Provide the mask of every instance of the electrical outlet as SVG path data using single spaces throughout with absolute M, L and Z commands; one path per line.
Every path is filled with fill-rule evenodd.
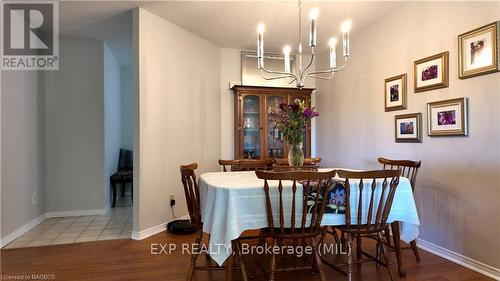
M 175 204 L 175 198 L 173 194 L 170 194 L 169 198 L 170 200 L 170 205 L 172 208 Z
M 37 192 L 33 192 L 35 193 L 32 193 L 32 205 L 36 205 L 38 202 L 38 197 Z

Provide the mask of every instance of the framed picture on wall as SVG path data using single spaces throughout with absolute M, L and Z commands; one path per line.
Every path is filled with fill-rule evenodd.
M 428 136 L 465 136 L 468 134 L 467 109 L 467 98 L 463 97 L 454 99 L 439 101 L 428 103 L 427 109 L 428 121 Z
M 458 35 L 459 64 L 459 78 L 464 79 L 499 71 L 499 67 L 500 63 L 499 58 L 499 52 L 500 38 L 499 34 L 500 26 L 500 21 L 498 21 Z
M 389 78 L 385 79 L 384 87 L 385 103 L 385 111 L 392 111 L 397 110 L 406 109 L 407 105 L 407 73 L 399 75 Z
M 410 113 L 412 114 L 396 115 L 395 118 L 395 142 L 422 142 L 422 131 L 421 127 L 422 113 Z
M 448 87 L 449 81 L 449 73 L 448 69 L 449 65 L 449 52 L 448 51 L 418 60 L 414 62 L 414 92 L 421 92 L 441 88 Z

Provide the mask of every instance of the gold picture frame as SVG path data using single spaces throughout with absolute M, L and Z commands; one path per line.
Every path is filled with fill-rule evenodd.
M 458 98 L 446 100 L 431 102 L 427 104 L 428 126 L 428 136 L 468 136 L 468 100 L 465 96 L 461 98 Z
M 385 110 L 386 112 L 391 111 L 406 109 L 407 107 L 407 73 L 391 77 L 384 80 L 384 96 Z
M 459 71 L 458 71 L 460 79 L 465 79 L 500 71 L 500 59 L 499 54 L 500 50 L 500 21 L 497 21 L 458 35 L 458 49 L 459 59 L 458 63 Z
M 409 113 L 411 114 L 397 115 L 395 117 L 395 142 L 414 142 L 418 143 L 422 142 L 422 113 Z
M 441 53 L 418 60 L 414 62 L 414 92 L 420 92 L 432 90 L 440 88 L 444 88 L 449 86 L 449 52 L 447 51 Z

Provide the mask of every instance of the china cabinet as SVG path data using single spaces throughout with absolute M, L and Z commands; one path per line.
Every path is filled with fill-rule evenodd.
M 284 103 L 291 103 L 298 99 L 306 102 L 307 106 L 311 105 L 311 94 L 314 89 L 308 88 L 299 89 L 295 88 L 286 88 L 236 85 L 231 88 L 234 92 L 235 132 L 235 159 L 250 158 L 256 159 L 275 158 L 286 158 L 288 154 L 288 148 L 286 144 L 282 133 L 273 123 L 269 118 L 271 112 L 278 109 L 279 104 Z M 310 142 L 311 138 L 310 123 L 303 130 L 303 149 L 305 157 L 310 157 L 311 146 Z

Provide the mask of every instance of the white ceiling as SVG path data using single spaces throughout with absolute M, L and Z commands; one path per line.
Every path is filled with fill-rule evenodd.
M 136 2 L 114 1 L 60 1 L 60 33 L 62 36 L 104 40 L 122 66 L 131 66 L 132 50 L 132 15 L 131 10 L 141 4 Z
M 264 38 L 266 51 L 281 51 L 283 46 L 288 44 L 297 51 L 298 42 L 298 1 L 229 1 L 225 2 L 203 1 L 196 1 L 188 2 L 182 1 L 180 2 L 156 3 L 145 6 L 146 9 L 197 35 L 208 40 L 221 47 L 244 49 L 256 49 L 257 23 L 264 23 L 266 27 Z M 302 35 L 303 45 L 307 45 L 309 33 L 308 12 L 313 7 L 320 9 L 317 27 L 318 41 L 319 48 L 326 47 L 330 37 L 341 35 L 339 30 L 342 22 L 347 19 L 352 20 L 353 33 L 360 30 L 382 16 L 389 13 L 405 3 L 402 2 L 372 1 L 304 1 L 302 16 Z
M 296 50 L 298 37 L 298 16 L 297 1 L 141 1 L 61 1 L 60 9 L 61 34 L 65 36 L 100 39 L 106 42 L 122 65 L 131 65 L 132 29 L 132 19 L 130 11 L 134 8 L 139 6 L 221 47 L 243 49 L 255 49 L 257 24 L 262 22 L 266 25 L 265 40 L 265 51 L 280 51 L 284 45 L 289 44 Z M 318 43 L 320 51 L 327 46 L 328 39 L 332 36 L 340 37 L 339 27 L 343 20 L 348 19 L 352 21 L 352 33 L 359 31 L 371 23 L 401 6 L 405 2 L 371 1 L 304 1 L 302 18 L 303 44 L 306 45 L 309 32 L 308 11 L 313 7 L 317 7 L 319 11 L 318 26 Z

